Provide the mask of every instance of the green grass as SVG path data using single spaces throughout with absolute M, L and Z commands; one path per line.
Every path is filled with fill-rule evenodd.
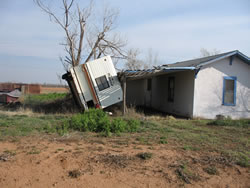
M 64 122 L 69 118 L 67 116 L 51 115 L 45 115 L 37 117 L 31 117 L 24 115 L 7 116 L 7 115 L 0 114 L 0 138 L 4 139 L 3 138 L 11 136 L 11 137 L 32 135 L 38 133 L 45 133 L 49 134 L 54 133 L 58 133 L 60 134 L 63 130 L 63 126 Z
M 100 109 L 89 109 L 89 110 L 82 113 L 77 114 L 73 115 L 71 119 L 68 123 L 68 127 L 71 129 L 83 132 L 89 131 L 91 132 L 95 132 L 99 133 L 100 132 L 105 136 L 111 136 L 111 133 L 116 133 L 114 134 L 120 135 L 120 133 L 127 132 L 136 132 L 138 129 L 140 125 L 140 121 L 132 119 L 125 119 L 121 117 L 116 117 L 112 119 L 107 115 L 107 113 Z
M 51 102 L 56 100 L 65 98 L 67 95 L 67 93 L 49 93 L 47 94 L 40 94 L 26 95 L 24 99 L 24 103 L 27 104 L 39 104 L 47 102 Z
M 219 153 L 234 159 L 235 164 L 245 167 L 249 167 L 250 153 L 250 131 L 249 120 L 189 120 L 179 119 L 171 120 L 162 118 L 158 120 L 143 120 L 131 119 L 120 117 L 110 118 L 103 111 L 94 110 L 94 113 L 90 112 L 84 114 L 86 115 L 78 114 L 73 116 L 55 115 L 47 115 L 33 116 L 19 115 L 11 116 L 3 114 L 0 114 L 0 140 L 4 140 L 6 137 L 27 136 L 37 134 L 55 134 L 59 135 L 70 134 L 73 130 L 77 132 L 90 140 L 95 137 L 97 139 L 110 139 L 109 142 L 114 142 L 115 145 L 128 145 L 133 144 L 138 146 L 143 145 L 153 146 L 159 144 L 163 147 L 174 146 L 174 148 L 192 152 L 214 152 Z M 101 136 L 107 136 L 111 138 L 104 138 Z M 88 131 L 84 133 L 80 131 Z M 96 133 L 88 133 L 90 132 L 98 132 Z M 69 125 L 69 122 L 74 124 Z M 111 133 L 116 133 L 112 135 Z
M 220 120 L 219 126 L 217 120 L 187 120 L 177 119 L 174 121 L 164 119 L 156 121 L 146 121 L 142 122 L 138 132 L 140 132 L 135 138 L 138 144 L 165 144 L 167 143 L 176 144 L 178 148 L 185 150 L 193 151 L 214 152 L 220 153 L 224 155 L 234 159 L 237 164 L 241 166 L 249 166 L 250 150 L 250 136 L 249 138 L 250 131 L 249 120 Z
M 229 126 L 242 127 L 246 127 L 244 128 L 250 127 L 250 120 L 245 119 L 237 120 L 226 119 L 224 120 L 216 120 L 208 122 L 207 125 L 218 126 Z

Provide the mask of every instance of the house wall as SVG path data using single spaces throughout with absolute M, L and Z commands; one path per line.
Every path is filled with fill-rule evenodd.
M 169 73 L 164 75 L 152 77 L 152 83 L 151 98 L 150 107 L 168 113 L 189 117 L 192 117 L 193 113 L 193 105 L 194 83 L 194 71 L 179 71 L 181 72 Z M 127 105 L 138 105 L 145 106 L 149 103 L 146 104 L 147 97 L 151 95 L 147 89 L 147 79 L 139 79 L 141 80 L 128 81 L 127 86 Z M 168 102 L 168 77 L 175 77 L 174 102 Z
M 231 58 L 227 58 L 203 67 L 198 74 L 195 80 L 194 108 L 194 117 L 200 117 L 207 118 L 211 119 L 216 118 L 216 115 L 220 115 L 229 116 L 233 118 L 250 118 L 250 70 L 250 66 L 245 63 L 238 58 L 234 57 L 232 65 L 229 65 L 230 59 Z M 223 87 L 223 82 L 224 76 L 233 76 L 237 77 L 236 90 L 236 106 L 228 106 L 222 105 Z
M 16 97 L 8 96 L 7 94 L 6 99 L 6 103 L 14 102 L 17 101 L 18 98 Z
M 64 86 L 61 87 L 57 86 L 59 87 L 53 86 L 55 87 L 51 86 L 41 86 L 40 91 L 41 94 L 56 93 L 69 93 L 69 88 L 67 87 L 62 87 Z
M 154 77 L 152 84 L 152 108 L 158 109 L 164 112 L 188 117 L 192 117 L 193 113 L 193 105 L 194 83 L 194 71 L 180 71 L 182 72 L 178 72 L 165 75 L 161 76 Z M 174 100 L 174 102 L 169 102 L 168 99 L 168 78 L 170 77 L 174 77 L 175 79 Z
M 0 94 L 0 103 L 7 103 L 7 98 L 6 94 Z
M 143 106 L 144 104 L 145 96 L 144 96 L 146 88 L 146 79 L 142 79 L 138 80 L 134 80 L 128 81 L 127 80 L 126 97 L 127 106 L 131 107 L 132 106 Z
M 24 85 L 24 93 L 27 94 L 40 94 L 41 88 L 42 87 L 38 84 L 28 84 Z

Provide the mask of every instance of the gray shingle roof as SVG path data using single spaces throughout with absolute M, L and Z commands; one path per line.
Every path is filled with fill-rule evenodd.
M 167 64 L 162 66 L 171 67 L 196 67 L 204 63 L 215 60 L 219 58 L 221 58 L 225 56 L 230 55 L 230 54 L 239 56 L 241 59 L 246 60 L 248 64 L 250 63 L 250 59 L 238 51 L 236 50 L 234 51 L 232 51 L 224 53 L 211 56 L 200 58 L 184 61 L 171 64 Z
M 233 51 L 206 57 L 194 59 L 192 60 L 184 61 L 171 64 L 167 64 L 160 66 L 152 68 L 154 69 L 138 70 L 126 70 L 118 73 L 118 77 L 120 77 L 124 76 L 127 78 L 136 78 L 134 79 L 145 77 L 149 77 L 153 75 L 158 75 L 165 74 L 169 72 L 183 71 L 186 70 L 195 70 L 199 69 L 204 65 L 211 63 L 212 63 L 221 59 L 227 58 L 232 56 L 236 56 L 249 65 L 250 65 L 250 58 L 243 54 L 237 50 Z

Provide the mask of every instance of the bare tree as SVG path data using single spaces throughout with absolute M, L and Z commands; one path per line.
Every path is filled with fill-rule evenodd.
M 220 51 L 214 48 L 213 50 L 208 50 L 204 48 L 202 48 L 201 47 L 200 52 L 201 57 L 204 57 L 216 55 L 220 53 Z
M 144 69 L 147 69 L 152 68 L 157 65 L 159 64 L 158 55 L 158 53 L 154 52 L 152 48 L 149 48 L 144 61 Z
M 132 48 L 128 50 L 126 63 L 125 64 L 125 69 L 134 70 L 138 70 L 142 68 L 143 66 L 143 61 L 138 58 L 138 56 L 140 53 L 138 49 L 134 49 Z
M 139 58 L 140 52 L 138 49 L 132 49 L 128 50 L 127 57 L 127 61 L 125 64 L 125 68 L 127 69 L 134 70 L 143 69 L 147 69 L 154 68 L 152 67 L 159 65 L 158 54 L 154 52 L 150 47 L 144 57 Z
M 89 4 L 85 7 L 81 9 L 79 5 L 74 2 L 77 0 L 61 0 L 62 6 L 62 14 L 56 14 L 45 0 L 33 0 L 41 9 L 43 11 L 49 15 L 50 19 L 60 26 L 64 31 L 66 40 L 63 44 L 67 53 L 67 55 L 63 58 L 62 56 L 60 59 L 63 63 L 66 70 L 71 66 L 76 66 L 80 64 L 80 62 L 86 62 L 100 57 L 103 55 L 110 55 L 115 58 L 126 58 L 125 52 L 123 49 L 127 43 L 122 40 L 119 34 L 113 33 L 119 12 L 117 9 L 113 9 L 108 6 L 104 7 L 100 22 L 96 18 L 94 20 L 96 11 L 94 8 L 94 4 L 93 0 L 90 0 Z

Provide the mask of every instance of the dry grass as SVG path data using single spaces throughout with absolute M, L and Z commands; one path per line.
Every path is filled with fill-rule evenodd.
M 144 114 L 140 112 L 136 111 L 135 107 L 129 107 L 131 108 L 127 108 L 126 117 L 137 119 L 145 119 L 146 118 L 145 114 Z
M 5 115 L 10 116 L 25 115 L 29 117 L 33 117 L 46 115 L 42 113 L 36 113 L 31 110 L 32 109 L 25 108 L 27 109 L 23 108 L 20 108 L 15 111 L 12 111 L 0 110 L 0 114 L 1 114 Z
M 40 112 L 36 112 L 29 108 L 25 108 L 21 107 L 19 108 L 14 111 L 10 111 L 2 110 L 0 108 L 0 114 L 10 116 L 17 116 L 24 115 L 28 117 L 39 117 L 44 116 L 47 114 Z M 74 114 L 73 113 L 68 113 L 70 112 L 66 113 L 55 113 L 52 115 L 59 116 L 71 116 Z
M 141 112 L 140 112 L 134 107 L 129 107 L 128 109 L 127 107 L 126 117 L 128 118 L 144 120 L 149 121 L 156 121 L 167 120 L 174 121 L 177 119 L 174 116 L 170 115 L 156 114 L 152 113 L 152 114 L 145 115 L 145 113 Z

